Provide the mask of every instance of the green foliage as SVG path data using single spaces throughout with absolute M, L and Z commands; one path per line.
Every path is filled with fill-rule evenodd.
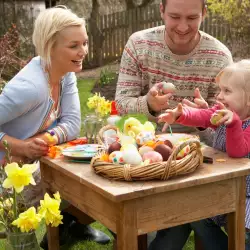
M 224 18 L 231 26 L 231 27 L 235 29 L 236 33 L 241 34 L 247 35 L 249 34 L 250 14 L 249 16 L 250 6 L 250 1 L 248 0 L 220 0 L 222 1 L 214 0 L 208 0 L 207 3 L 208 1 L 209 10 L 213 13 L 218 15 Z
M 108 84 L 110 84 L 115 78 L 115 73 L 114 73 L 107 68 L 103 68 L 105 69 L 102 69 L 100 74 L 99 85 L 102 86 Z

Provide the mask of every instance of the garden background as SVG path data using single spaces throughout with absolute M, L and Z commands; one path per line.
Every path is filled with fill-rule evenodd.
M 39 12 L 51 6 L 58 4 L 65 4 L 79 15 L 85 17 L 87 21 L 87 26 L 90 42 L 90 50 L 82 72 L 78 74 L 78 86 L 81 103 L 82 119 L 89 111 L 86 105 L 87 99 L 96 92 L 99 92 L 110 100 L 114 99 L 115 89 L 119 68 L 119 64 L 123 48 L 130 34 L 138 30 L 151 27 L 162 24 L 159 12 L 159 4 L 160 0 L 48 0 L 1 0 L 0 5 L 0 83 L 2 88 L 35 54 L 35 51 L 31 41 L 32 30 L 34 21 Z M 232 52 L 235 60 L 249 57 L 250 53 L 250 0 L 208 0 L 208 16 L 203 24 L 201 28 L 208 33 L 216 37 L 227 45 Z M 98 250 L 113 249 L 112 242 L 105 246 L 99 245 L 92 242 L 73 242 L 74 246 L 68 245 L 63 247 L 62 249 L 78 250 L 82 249 L 87 250 Z M 193 234 L 190 238 L 184 250 L 189 250 L 194 249 L 193 242 Z M 45 231 L 45 226 L 43 225 L 36 233 L 40 241 Z M 112 237 L 107 229 L 97 222 L 93 226 L 104 231 Z M 4 241 L 0 241 L 0 249 L 4 249 Z

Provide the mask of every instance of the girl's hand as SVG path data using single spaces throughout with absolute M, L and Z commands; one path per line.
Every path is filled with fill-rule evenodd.
M 183 112 L 183 107 L 181 103 L 179 103 L 177 107 L 174 109 L 170 110 L 170 109 L 165 111 L 165 113 L 161 114 L 158 118 L 158 122 L 161 123 L 161 122 L 165 122 L 164 126 L 163 127 L 162 132 L 163 132 L 167 129 L 168 125 L 169 125 L 175 122 Z
M 24 149 L 24 155 L 28 158 L 33 160 L 36 159 L 40 158 L 40 157 L 45 155 L 48 153 L 49 147 L 47 143 L 43 140 L 39 138 L 30 138 L 26 140 L 25 141 L 24 146 L 23 151 Z
M 201 95 L 199 90 L 197 87 L 194 92 L 194 102 L 192 102 L 186 99 L 183 99 L 182 104 L 183 104 L 190 107 L 202 109 L 207 109 L 209 107 L 208 104 Z
M 216 101 L 220 108 L 220 109 L 215 112 L 212 116 L 219 115 L 217 116 L 222 116 L 216 123 L 215 125 L 218 126 L 223 125 L 221 124 L 228 125 L 233 121 L 233 114 L 234 116 L 233 112 L 225 107 L 224 104 L 218 101 Z

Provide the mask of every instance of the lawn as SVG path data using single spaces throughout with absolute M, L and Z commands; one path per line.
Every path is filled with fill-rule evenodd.
M 86 105 L 87 99 L 91 96 L 91 92 L 90 92 L 94 85 L 94 80 L 85 79 L 83 80 L 79 80 L 78 83 L 79 95 L 81 103 L 81 107 L 82 117 L 83 118 L 89 111 Z M 112 242 L 107 245 L 100 245 L 93 242 L 85 241 L 81 242 L 75 242 L 74 241 L 72 245 L 65 245 L 60 249 L 65 250 L 112 250 L 113 248 L 112 246 Z M 103 225 L 97 222 L 96 222 L 92 224 L 93 227 L 99 229 L 103 231 L 107 234 L 113 239 L 112 235 L 109 232 Z M 37 237 L 39 242 L 40 242 L 44 234 L 46 229 L 44 224 L 42 224 L 37 231 Z M 184 248 L 184 250 L 190 250 L 194 249 L 193 242 L 193 235 L 192 233 L 189 239 L 189 240 Z M 4 240 L 0 241 L 0 250 L 4 250 L 5 248 Z

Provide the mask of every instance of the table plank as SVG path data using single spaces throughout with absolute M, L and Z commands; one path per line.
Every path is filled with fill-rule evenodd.
M 133 199 L 163 192 L 185 188 L 208 183 L 227 179 L 250 174 L 250 160 L 246 158 L 229 158 L 226 153 L 221 152 L 209 147 L 205 147 L 203 151 L 206 156 L 214 158 L 214 164 L 204 164 L 201 166 L 194 172 L 188 175 L 178 177 L 165 181 L 140 181 L 129 183 L 122 181 L 109 180 L 95 174 L 88 164 L 67 162 L 64 158 L 55 159 L 51 159 L 47 157 L 43 157 L 41 161 L 55 169 L 60 169 L 60 172 L 62 172 L 71 178 L 83 184 L 99 193 L 112 201 L 118 202 Z M 225 162 L 216 162 L 216 160 L 221 158 L 225 159 Z

